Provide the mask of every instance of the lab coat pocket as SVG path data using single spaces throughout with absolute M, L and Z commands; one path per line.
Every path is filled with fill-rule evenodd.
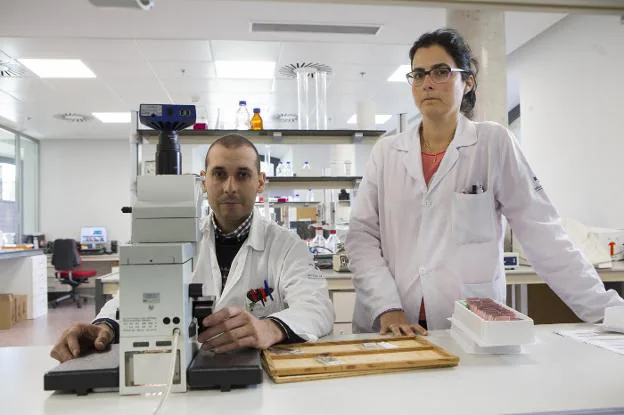
M 492 282 L 487 282 L 484 283 L 463 284 L 461 288 L 461 297 L 464 298 L 476 297 L 481 298 L 488 298 L 497 299 L 498 297 L 495 292 L 494 285 Z
M 493 206 L 489 192 L 478 194 L 474 194 L 454 193 L 454 198 L 452 204 L 452 232 L 457 243 L 459 244 L 480 243 L 493 241 L 495 232 L 493 214 Z
M 267 299 L 263 305 L 260 301 L 253 303 L 248 303 L 248 309 L 251 314 L 258 318 L 266 317 L 276 312 L 276 308 L 273 300 Z

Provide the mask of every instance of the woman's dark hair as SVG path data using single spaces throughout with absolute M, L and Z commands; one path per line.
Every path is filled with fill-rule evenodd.
M 461 73 L 462 78 L 465 82 L 471 74 L 474 78 L 474 84 L 471 90 L 463 96 L 460 111 L 469 118 L 472 118 L 474 107 L 476 103 L 476 91 L 477 85 L 476 78 L 478 70 L 478 62 L 472 55 L 471 49 L 457 30 L 449 28 L 443 28 L 435 31 L 423 34 L 412 46 L 409 53 L 410 61 L 410 66 L 413 61 L 414 56 L 417 50 L 421 48 L 426 48 L 435 45 L 442 47 L 453 59 L 457 67 L 466 71 Z

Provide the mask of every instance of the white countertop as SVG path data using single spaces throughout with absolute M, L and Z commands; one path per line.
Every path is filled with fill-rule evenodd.
M 100 254 L 96 255 L 80 255 L 81 263 L 94 262 L 118 262 L 120 257 L 119 258 L 119 254 Z M 48 253 L 48 262 L 51 262 L 52 255 Z
M 267 379 L 259 386 L 230 392 L 208 391 L 193 391 L 183 394 L 172 394 L 162 414 L 264 414 L 268 415 L 369 414 L 492 414 L 597 408 L 624 407 L 624 356 L 555 335 L 553 329 L 562 327 L 577 328 L 583 325 L 546 325 L 535 327 L 539 342 L 527 347 L 528 354 L 511 356 L 477 356 L 464 354 L 446 331 L 432 332 L 429 339 L 461 357 L 457 368 L 429 370 L 278 385 Z M 20 347 L 16 348 L 0 348 L 0 400 L 3 414 L 31 414 L 68 415 L 72 414 L 109 415 L 121 413 L 136 414 L 151 414 L 158 398 L 142 396 L 123 397 L 114 392 L 91 394 L 85 397 L 43 392 L 43 373 L 56 364 L 48 355 L 50 347 Z
M 5 260 L 21 258 L 39 255 L 43 255 L 43 249 L 19 250 L 10 250 L 8 249 L 4 250 L 0 249 L 0 260 Z

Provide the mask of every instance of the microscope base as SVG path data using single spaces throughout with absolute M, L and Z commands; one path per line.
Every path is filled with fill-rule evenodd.
M 259 350 L 247 350 L 229 354 L 217 355 L 200 350 L 195 356 L 187 369 L 187 379 L 191 389 L 219 389 L 224 392 L 236 388 L 262 383 L 263 376 Z M 119 345 L 112 345 L 109 351 L 98 353 L 92 353 L 86 356 L 60 364 L 44 374 L 44 391 L 61 391 L 76 394 L 80 396 L 92 392 L 117 390 L 119 386 Z

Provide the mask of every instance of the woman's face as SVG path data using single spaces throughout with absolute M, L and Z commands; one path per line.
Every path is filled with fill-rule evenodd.
M 417 107 L 423 116 L 429 118 L 438 118 L 459 113 L 463 96 L 472 89 L 473 79 L 472 75 L 465 83 L 459 72 L 447 72 L 448 69 L 458 68 L 456 63 L 443 47 L 436 45 L 418 49 L 412 61 L 412 71 L 418 71 L 422 76 L 412 80 L 412 93 Z M 422 78 L 423 71 L 429 71 L 434 70 Z M 444 75 L 449 73 L 448 80 Z

